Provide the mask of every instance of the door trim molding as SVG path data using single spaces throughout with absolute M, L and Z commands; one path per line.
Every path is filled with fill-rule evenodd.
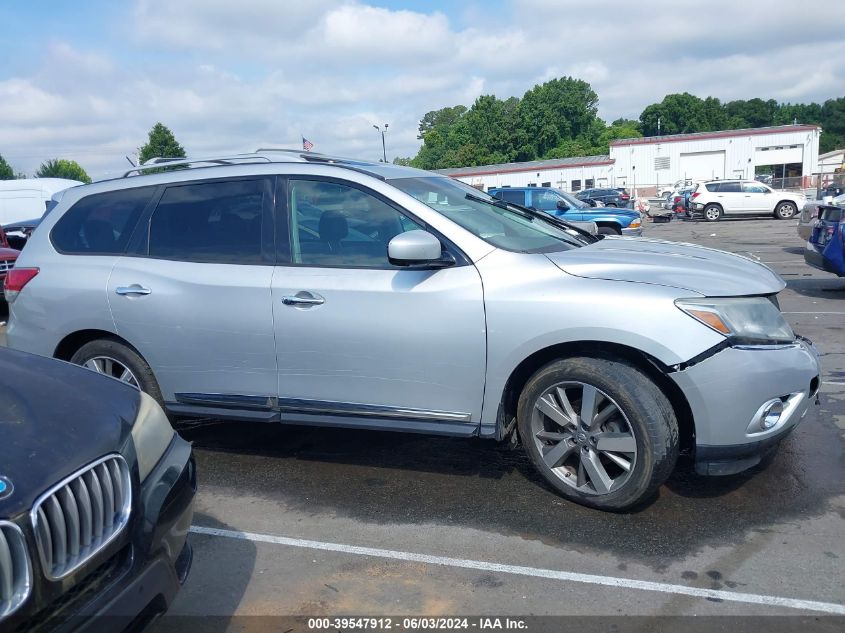
M 254 409 L 314 415 L 337 415 L 355 417 L 423 421 L 472 423 L 471 413 L 456 412 L 334 401 L 315 400 L 295 398 L 278 398 L 269 396 L 207 393 L 175 393 L 176 401 L 184 404 L 243 409 Z

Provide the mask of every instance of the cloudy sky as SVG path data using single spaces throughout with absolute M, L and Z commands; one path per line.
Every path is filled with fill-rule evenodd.
M 417 122 L 426 111 L 460 103 L 470 105 L 479 94 L 516 95 L 549 78 L 568 74 L 589 81 L 599 95 L 602 118 L 637 117 L 642 108 L 669 93 L 685 91 L 726 100 L 759 96 L 794 102 L 817 101 L 845 95 L 845 2 L 825 0 L 670 1 L 642 0 L 482 0 L 466 2 L 439 0 L 227 0 L 148 0 L 52 2 L 45 0 L 0 0 L 0 152 L 17 169 L 31 174 L 45 158 L 76 158 L 94 178 L 108 176 L 126 165 L 124 157 L 137 149 L 156 120 L 168 125 L 191 155 L 249 151 L 261 146 L 296 147 L 303 135 L 315 143 L 315 151 L 374 159 L 381 156 L 381 140 L 371 125 L 389 123 L 387 138 L 388 159 L 416 153 Z

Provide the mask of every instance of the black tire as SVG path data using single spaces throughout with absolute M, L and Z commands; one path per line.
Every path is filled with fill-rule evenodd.
M 604 226 L 598 226 L 597 229 L 598 234 L 605 235 L 621 235 L 620 231 L 612 227 Z
M 615 208 L 617 207 L 616 203 L 611 202 L 609 203 L 608 203 L 604 206 L 611 208 Z
M 721 220 L 724 214 L 721 206 L 716 204 L 712 204 L 705 206 L 703 212 L 703 216 L 705 220 L 710 221 L 717 221 Z
M 130 370 L 134 376 L 140 389 L 154 398 L 160 405 L 164 406 L 164 401 L 159 386 L 151 368 L 143 358 L 134 350 L 121 342 L 111 339 L 97 339 L 82 346 L 71 357 L 70 362 L 81 366 L 95 358 L 105 358 L 112 359 Z
M 608 358 L 576 357 L 552 362 L 536 372 L 526 384 L 518 401 L 517 418 L 521 442 L 534 466 L 549 484 L 564 497 L 583 505 L 604 510 L 617 511 L 629 509 L 648 499 L 668 477 L 674 468 L 678 457 L 679 436 L 677 420 L 673 408 L 664 394 L 642 371 L 624 361 Z M 608 491 L 597 495 L 597 487 L 588 482 L 579 489 L 581 474 L 575 474 L 565 462 L 553 468 L 544 461 L 543 454 L 548 460 L 550 451 L 541 452 L 556 445 L 542 445 L 547 438 L 539 438 L 533 430 L 539 417 L 555 426 L 555 421 L 536 413 L 540 400 L 562 383 L 569 390 L 573 384 L 584 384 L 603 392 L 599 397 L 603 406 L 614 405 L 617 411 L 603 424 L 623 425 L 630 441 L 631 434 L 636 445 L 636 452 L 631 459 L 627 473 L 614 480 Z M 568 442 L 576 448 L 570 458 L 580 462 L 580 457 L 591 449 L 583 444 L 578 449 L 574 434 Z M 594 442 L 593 436 L 588 439 L 579 437 L 577 442 Z M 571 406 L 577 411 L 580 405 L 576 399 Z M 590 436 L 598 431 L 587 431 Z M 620 430 L 617 425 L 611 432 Z M 557 442 L 563 433 L 558 433 Z
M 783 220 L 794 218 L 798 211 L 796 206 L 794 203 L 787 201 L 782 201 L 777 206 L 774 213 L 775 218 Z

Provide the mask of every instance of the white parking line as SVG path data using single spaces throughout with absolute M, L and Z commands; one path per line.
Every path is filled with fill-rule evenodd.
M 826 381 L 821 383 L 824 385 L 834 385 L 845 386 L 845 382 L 838 382 Z
M 512 565 L 407 552 L 316 541 L 198 526 L 194 526 L 189 529 L 192 533 L 242 540 L 357 555 L 508 574 L 648 591 L 726 601 L 814 611 L 845 616 L 845 605 L 840 604 L 692 587 L 665 583 Z
M 845 312 L 831 311 L 785 311 L 781 313 L 783 314 L 806 315 L 810 314 L 829 315 L 845 315 Z

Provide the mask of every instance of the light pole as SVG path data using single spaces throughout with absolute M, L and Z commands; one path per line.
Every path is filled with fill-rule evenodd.
M 384 130 L 377 125 L 372 125 L 381 135 L 383 150 L 383 163 L 387 163 L 386 155 L 385 134 L 389 125 L 386 122 L 384 125 Z

